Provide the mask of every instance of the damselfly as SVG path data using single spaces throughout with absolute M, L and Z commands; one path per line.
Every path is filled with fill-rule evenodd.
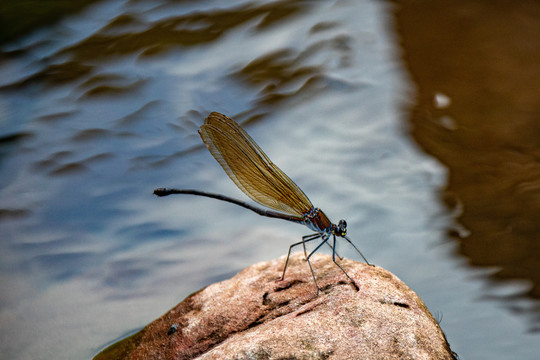
M 331 222 L 322 210 L 315 207 L 301 189 L 282 171 L 274 164 L 247 133 L 238 124 L 228 117 L 220 113 L 212 112 L 206 119 L 199 131 L 200 136 L 210 152 L 237 186 L 254 201 L 275 211 L 259 208 L 242 201 L 222 195 L 195 190 L 164 188 L 154 189 L 154 195 L 165 196 L 173 194 L 188 194 L 208 197 L 236 204 L 253 211 L 262 216 L 277 218 L 305 225 L 316 233 L 301 237 L 302 241 L 290 245 L 281 280 L 284 279 L 291 251 L 296 246 L 303 245 L 305 256 L 310 268 L 318 293 L 320 290 L 310 260 L 311 256 L 326 243 L 332 248 L 332 260 L 344 273 L 357 290 L 358 288 L 352 279 L 336 260 L 336 237 L 342 237 L 358 252 L 365 262 L 369 264 L 365 257 L 346 235 L 347 231 L 347 224 L 345 220 L 340 220 L 337 225 Z M 321 243 L 307 255 L 305 243 L 321 238 Z M 334 239 L 332 246 L 328 242 L 330 238 Z

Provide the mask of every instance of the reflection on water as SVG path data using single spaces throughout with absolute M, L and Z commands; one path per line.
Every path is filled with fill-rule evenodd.
M 405 2 L 397 15 L 397 24 L 402 37 L 407 63 L 419 88 L 419 101 L 411 111 L 412 133 L 421 145 L 450 168 L 449 182 L 444 192 L 444 200 L 450 209 L 459 209 L 459 221 L 466 230 L 452 233 L 460 245 L 459 251 L 475 266 L 497 267 L 490 275 L 498 281 L 512 279 L 527 279 L 527 285 L 521 292 L 501 295 L 495 294 L 512 311 L 528 313 L 532 331 L 540 331 L 540 302 L 533 305 L 512 301 L 512 297 L 527 296 L 540 299 L 540 221 L 540 136 L 538 79 L 540 51 L 537 35 L 540 31 L 540 5 L 536 2 L 524 2 L 516 6 L 489 3 L 452 2 L 453 11 L 448 12 L 443 1 L 434 6 L 432 2 Z M 440 92 L 448 99 L 442 103 L 434 97 Z M 443 10 L 445 17 L 437 16 Z
M 23 2 L 16 0 L 3 0 L 0 12 L 0 44 L 4 44 L 38 28 L 53 24 L 67 15 L 71 13 L 75 13 L 97 0 L 80 0 L 74 1 L 56 0 L 48 1 L 45 3 L 39 0 L 28 0 Z
M 390 269 L 415 289 L 434 313 L 444 312 L 442 325 L 454 350 L 465 358 L 505 358 L 509 353 L 526 359 L 535 340 L 524 333 L 522 319 L 498 310 L 496 302 L 477 299 L 487 294 L 482 277 L 456 259 L 446 233 L 453 225 L 454 209 L 446 209 L 436 194 L 445 186 L 446 172 L 440 164 L 418 151 L 403 131 L 403 104 L 412 94 L 397 57 L 388 4 L 378 1 L 265 1 L 101 1 L 78 15 L 66 17 L 60 23 L 4 45 L 0 65 L 0 287 L 0 352 L 11 359 L 88 359 L 110 341 L 141 327 L 199 288 L 228 277 L 252 263 L 281 256 L 304 232 L 296 226 L 257 217 L 233 206 L 191 197 L 158 200 L 151 195 L 154 187 L 169 186 L 201 189 L 243 198 L 202 145 L 196 131 L 209 111 L 220 111 L 243 123 L 263 149 L 332 219 L 347 218 L 350 235 L 370 261 Z M 466 218 L 468 209 L 475 208 L 455 188 L 453 192 L 463 204 L 463 225 L 482 240 Z M 440 86 L 435 90 L 449 96 L 451 110 L 459 97 Z M 442 124 L 462 128 L 461 120 L 454 116 Z M 534 179 L 515 188 L 529 194 Z M 453 148 L 469 135 L 446 139 Z M 456 170 L 450 165 L 450 187 L 455 185 Z M 339 252 L 354 258 L 344 245 Z M 415 121 L 415 135 L 422 129 Z M 485 194 L 499 187 L 485 187 Z

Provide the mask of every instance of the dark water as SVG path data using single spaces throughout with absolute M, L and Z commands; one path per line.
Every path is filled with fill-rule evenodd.
M 446 4 L 444 13 L 418 1 L 397 6 L 379 1 L 271 2 L 227 1 L 132 1 L 97 2 L 79 13 L 3 45 L 0 66 L 0 354 L 11 359 L 89 359 L 104 346 L 144 326 L 192 292 L 230 276 L 252 263 L 281 256 L 308 229 L 276 220 L 261 218 L 232 205 L 195 197 L 155 198 L 151 190 L 161 186 L 196 188 L 245 198 L 202 146 L 196 131 L 209 111 L 220 111 L 240 121 L 268 154 L 334 221 L 346 217 L 351 237 L 371 261 L 392 271 L 416 291 L 439 319 L 453 349 L 464 359 L 534 359 L 538 352 L 538 251 L 536 214 L 538 207 L 538 98 L 528 81 L 538 68 L 509 55 L 538 50 L 532 35 L 537 23 L 532 2 L 509 12 L 487 2 L 471 6 Z M 499 23 L 510 18 L 525 27 L 531 38 L 522 39 L 521 26 L 499 27 Z M 450 36 L 458 30 L 463 31 L 455 44 Z M 339 251 L 354 258 L 345 245 Z M 504 50 L 510 44 L 520 51 Z M 504 73 L 506 82 L 495 76 Z
M 429 3 L 420 1 L 403 7 L 396 19 L 405 50 L 405 60 L 414 80 L 418 85 L 418 99 L 410 114 L 414 137 L 428 153 L 432 154 L 452 170 L 442 197 L 448 207 L 462 212 L 457 219 L 468 231 L 453 233 L 460 245 L 459 252 L 467 258 L 472 265 L 484 267 L 497 266 L 492 276 L 496 282 L 517 278 L 526 279 L 529 284 L 520 295 L 536 299 L 540 298 L 540 188 L 540 65 L 540 42 L 536 36 L 540 31 L 540 7 L 537 2 L 525 1 L 514 6 L 509 3 L 494 5 L 487 1 L 439 2 L 440 7 L 424 6 Z M 540 331 L 539 303 L 529 308 L 510 301 L 512 311 L 529 313 L 532 331 Z M 450 4 L 455 10 L 436 20 L 435 15 Z M 435 100 L 437 98 L 448 99 L 448 104 Z

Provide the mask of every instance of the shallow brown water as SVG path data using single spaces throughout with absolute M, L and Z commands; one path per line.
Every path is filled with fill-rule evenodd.
M 459 251 L 474 266 L 497 268 L 491 276 L 494 280 L 525 279 L 532 285 L 520 295 L 539 299 L 540 295 L 540 94 L 540 42 L 537 36 L 540 32 L 540 3 L 533 1 L 511 2 L 471 1 L 404 1 L 396 13 L 397 26 L 404 52 L 404 58 L 418 89 L 417 103 L 412 107 L 410 117 L 412 135 L 425 151 L 433 155 L 449 168 L 448 182 L 440 197 L 451 210 L 459 212 L 458 220 L 464 229 L 453 231 L 449 234 L 460 244 Z M 514 311 L 528 313 L 531 317 L 531 330 L 540 331 L 539 306 L 522 307 L 502 297 L 501 301 Z M 441 104 L 436 100 L 437 96 L 448 97 L 448 104 Z

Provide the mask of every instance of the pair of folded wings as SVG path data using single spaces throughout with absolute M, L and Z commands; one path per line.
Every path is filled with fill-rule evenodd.
M 210 152 L 237 186 L 253 200 L 262 205 L 287 214 L 301 217 L 313 207 L 310 201 L 300 188 L 284 173 L 273 163 L 247 133 L 235 121 L 220 113 L 212 112 L 206 119 L 199 132 L 200 136 Z

